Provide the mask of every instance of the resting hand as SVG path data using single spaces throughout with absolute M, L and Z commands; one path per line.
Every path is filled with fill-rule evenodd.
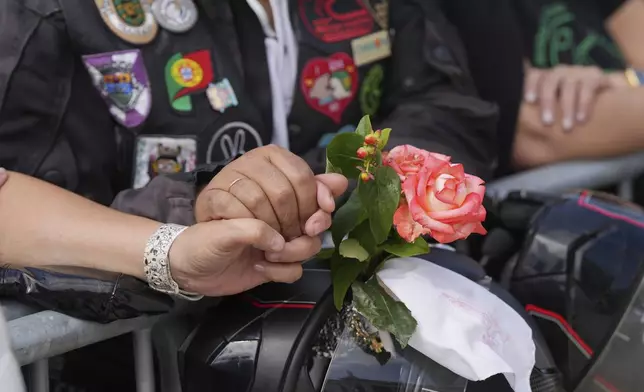
M 169 256 L 172 276 L 182 289 L 209 296 L 221 296 L 239 293 L 269 281 L 291 283 L 301 278 L 302 268 L 300 262 L 313 256 L 320 250 L 321 242 L 318 237 L 303 236 L 287 243 L 283 236 L 265 222 L 254 219 L 234 219 L 199 223 L 188 228 L 178 236 L 170 249 Z
M 565 131 L 571 131 L 575 123 L 583 123 L 590 117 L 596 96 L 604 89 L 619 87 L 627 87 L 628 83 L 624 75 L 619 73 L 606 73 L 598 67 L 590 66 L 574 66 L 560 65 L 550 69 L 527 68 L 524 90 L 524 99 L 529 103 L 539 103 L 541 110 L 541 117 L 544 125 L 550 125 L 554 124 L 557 103 L 562 114 L 562 126 Z
M 316 236 L 329 228 L 331 224 L 331 214 L 335 208 L 334 198 L 340 195 L 346 190 L 348 182 L 342 175 L 328 174 L 315 176 L 305 161 L 288 150 L 271 145 L 249 151 L 222 169 L 202 191 L 197 198 L 195 206 L 195 217 L 198 222 L 223 219 L 254 218 L 265 222 L 289 240 L 305 235 Z

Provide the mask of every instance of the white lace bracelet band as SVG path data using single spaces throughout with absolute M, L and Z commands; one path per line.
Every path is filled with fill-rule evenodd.
M 175 239 L 188 227 L 175 224 L 162 224 L 148 240 L 144 253 L 144 270 L 148 284 L 154 290 L 192 301 L 200 300 L 204 296 L 195 293 L 191 293 L 180 289 L 177 283 L 172 277 L 170 268 L 169 251 Z

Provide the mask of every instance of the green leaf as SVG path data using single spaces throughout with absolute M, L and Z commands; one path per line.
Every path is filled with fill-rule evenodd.
M 323 260 L 330 259 L 335 251 L 335 249 L 333 248 L 327 248 L 325 249 L 321 249 L 315 257 L 315 258 Z
M 358 149 L 364 145 L 364 138 L 356 133 L 343 133 L 335 136 L 328 146 L 326 152 L 328 161 L 335 170 L 340 170 L 342 174 L 349 178 L 357 179 L 361 171 L 356 167 L 362 165 L 362 160 L 358 158 L 356 154 Z
M 387 240 L 383 245 L 383 249 L 387 252 L 400 257 L 410 257 L 419 255 L 423 255 L 429 253 L 429 245 L 422 237 L 418 237 L 413 243 L 408 243 L 403 239 L 396 235 L 395 237 Z
M 382 164 L 382 153 L 380 150 L 376 150 L 375 155 L 376 166 L 381 166 Z
M 349 238 L 343 241 L 342 242 L 339 247 L 339 252 L 341 256 L 348 258 L 353 258 L 358 260 L 362 262 L 368 259 L 370 255 L 360 244 L 356 239 Z
M 381 135 L 379 141 L 377 148 L 382 151 L 387 144 L 390 136 L 391 130 L 390 128 L 386 128 L 381 130 Z
M 352 284 L 353 300 L 354 305 L 357 311 L 361 314 L 375 327 L 379 329 L 385 330 L 393 334 L 399 342 L 403 349 L 416 329 L 417 322 L 412 315 L 409 309 L 401 302 L 394 299 L 380 286 L 375 278 L 371 278 L 367 283 L 355 282 Z
M 386 240 L 393 223 L 393 215 L 399 204 L 401 189 L 401 185 L 400 180 L 396 172 L 391 167 L 379 167 L 374 174 L 376 179 L 366 182 L 359 183 L 358 192 L 362 203 L 367 211 L 371 229 L 374 238 L 377 244 L 380 244 Z
M 336 167 L 330 162 L 328 158 L 326 158 L 326 164 L 325 173 L 333 173 L 342 174 L 342 170 L 340 168 Z
M 352 284 L 358 277 L 365 267 L 367 263 L 363 263 L 355 259 L 349 259 L 341 257 L 339 254 L 335 253 L 331 260 L 331 269 L 334 300 L 334 304 L 339 311 L 343 306 L 347 291 Z
M 376 252 L 377 245 L 375 240 L 371 231 L 369 220 L 365 220 L 349 233 L 349 238 L 352 238 L 358 241 L 361 246 L 368 252 L 370 256 L 374 255 Z
M 373 131 L 372 126 L 369 115 L 364 115 L 361 119 L 355 131 L 355 134 L 362 136 L 362 140 L 364 140 L 364 137 L 371 133 Z
M 346 235 L 362 222 L 366 219 L 367 215 L 358 195 L 357 190 L 354 190 L 347 201 L 337 211 L 334 215 L 331 229 L 333 242 L 337 248 Z

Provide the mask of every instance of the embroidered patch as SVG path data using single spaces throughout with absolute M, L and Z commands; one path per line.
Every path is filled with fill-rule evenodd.
M 384 30 L 372 34 L 352 40 L 351 44 L 353 53 L 354 64 L 359 67 L 391 56 L 391 46 L 388 32 Z
M 376 22 L 382 29 L 386 30 L 388 29 L 389 9 L 389 0 L 362 0 L 368 10 Z
M 156 20 L 161 27 L 169 31 L 176 33 L 182 33 L 191 29 L 195 24 L 198 18 L 198 12 L 197 8 L 192 0 L 155 0 L 152 5 L 152 11 Z
M 370 69 L 369 69 L 361 87 L 359 99 L 361 110 L 363 114 L 373 116 L 378 110 L 380 105 L 382 94 L 382 82 L 384 78 L 384 72 L 383 67 L 379 64 L 377 64 Z
M 328 146 L 328 145 L 337 134 L 354 132 L 354 131 L 356 127 L 352 125 L 344 125 L 338 132 L 334 133 L 327 133 L 322 136 L 318 143 L 318 147 L 320 148 L 324 148 Z
M 241 122 L 232 122 L 227 124 L 215 131 L 208 145 L 206 160 L 208 164 L 222 164 L 234 157 L 241 154 L 263 145 L 262 139 L 258 132 L 251 125 Z
M 236 95 L 228 79 L 226 78 L 221 81 L 213 84 L 211 83 L 206 91 L 208 99 L 213 109 L 222 113 L 224 113 L 227 108 L 238 106 L 238 101 Z
M 355 97 L 358 84 L 358 76 L 356 68 L 350 56 L 345 53 L 336 53 L 327 58 L 314 58 L 309 60 L 302 71 L 301 82 L 301 89 L 308 105 L 327 116 L 337 123 L 340 123 L 342 113 Z
M 128 128 L 136 127 L 143 123 L 150 111 L 151 103 L 151 95 L 148 77 L 143 61 L 142 54 L 138 49 L 82 56 L 82 58 L 94 85 L 99 91 L 108 104 L 110 112 L 117 122 Z
M 196 140 L 192 137 L 148 136 L 140 136 L 136 141 L 133 183 L 132 187 L 136 189 L 144 186 L 156 176 L 187 172 L 194 170 L 196 166 L 196 157 L 197 145 Z
M 186 54 L 178 53 L 171 57 L 166 64 L 165 73 L 166 85 L 171 106 L 176 110 L 184 112 L 192 110 L 192 101 L 190 95 L 206 90 L 214 77 L 210 53 L 207 49 Z
M 149 0 L 94 0 L 104 22 L 108 26 L 112 32 L 125 41 L 135 44 L 145 44 L 151 42 L 155 37 L 158 31 L 158 26 L 152 14 Z
M 299 10 L 301 19 L 309 32 L 318 39 L 326 43 L 332 43 L 344 41 L 371 33 L 374 25 L 374 20 L 365 5 L 359 0 L 347 1 L 343 2 L 343 8 L 341 12 L 337 10 L 339 7 L 335 5 L 336 0 L 299 0 Z

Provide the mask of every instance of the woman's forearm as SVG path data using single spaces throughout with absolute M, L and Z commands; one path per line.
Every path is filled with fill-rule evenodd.
M 606 28 L 624 56 L 626 60 L 627 64 L 640 69 L 644 68 L 644 49 L 640 40 L 644 33 L 644 25 L 642 21 L 644 17 L 644 2 L 641 0 L 627 0 L 606 20 Z
M 587 122 L 577 126 L 570 132 L 565 132 L 561 126 L 561 112 L 557 117 L 554 125 L 544 126 L 541 121 L 539 106 L 524 103 L 522 104 L 514 147 L 514 159 L 519 167 L 532 167 L 560 161 L 579 159 L 596 159 L 616 156 L 644 150 L 644 88 L 606 90 L 598 95 L 591 116 Z
M 143 254 L 146 242 L 160 224 L 147 219 L 129 215 L 110 209 L 54 186 L 21 174 L 10 172 L 8 180 L 0 189 L 0 263 L 26 267 L 51 267 L 62 266 L 92 268 L 131 275 L 143 279 Z

